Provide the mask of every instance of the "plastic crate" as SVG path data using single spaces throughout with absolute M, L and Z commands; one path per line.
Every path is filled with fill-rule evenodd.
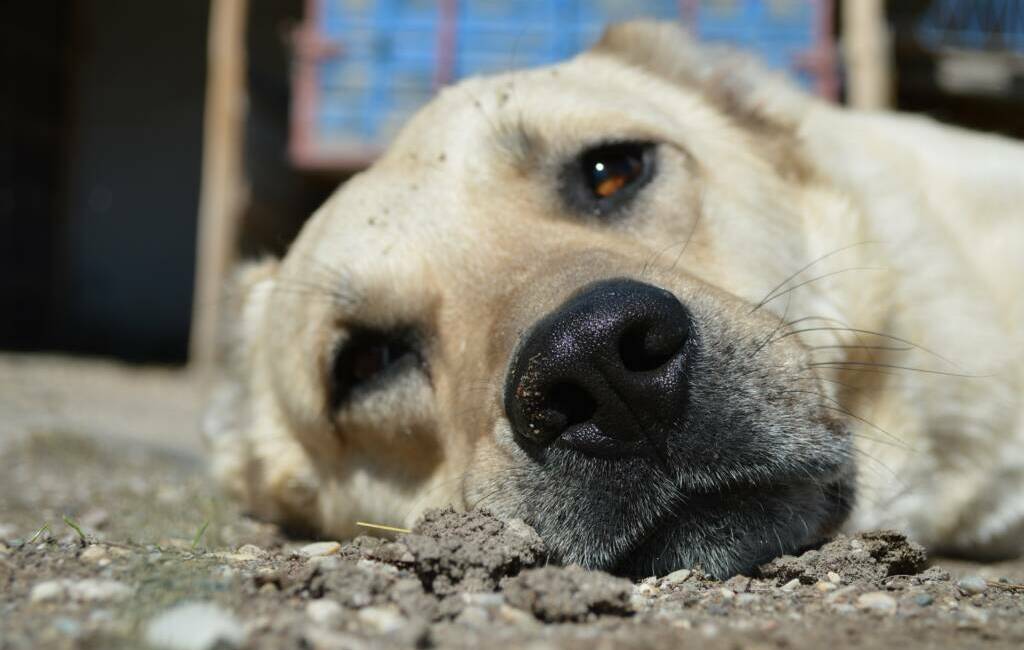
M 469 76 L 552 63 L 569 57 L 595 43 L 607 24 L 639 17 L 681 20 L 703 40 L 731 42 L 759 53 L 769 65 L 790 71 L 801 83 L 823 95 L 834 96 L 836 84 L 831 24 L 832 0 L 360 0 L 307 0 L 307 17 L 298 42 L 292 122 L 291 151 L 294 162 L 304 168 L 349 169 L 367 165 L 394 134 L 398 127 L 442 85 Z
M 924 12 L 917 26 L 916 32 L 919 43 L 932 50 L 955 48 L 993 52 L 1005 52 L 1024 53 L 1024 0 L 935 0 Z

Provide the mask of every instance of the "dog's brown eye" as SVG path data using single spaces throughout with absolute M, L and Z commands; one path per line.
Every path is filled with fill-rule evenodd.
M 336 409 L 351 399 L 357 393 L 364 390 L 370 390 L 401 369 L 419 363 L 419 357 L 412 342 L 412 337 L 406 332 L 386 332 L 364 329 L 357 329 L 352 332 L 349 338 L 336 353 L 331 374 L 331 406 Z
M 655 144 L 647 142 L 617 142 L 592 147 L 582 152 L 564 170 L 561 179 L 561 187 L 564 198 L 574 210 L 597 216 L 610 215 L 630 200 L 653 177 Z
M 610 197 L 639 179 L 644 175 L 646 162 L 645 149 L 643 145 L 632 143 L 627 143 L 599 147 L 585 152 L 582 159 L 583 172 L 590 188 L 595 196 L 603 199 Z

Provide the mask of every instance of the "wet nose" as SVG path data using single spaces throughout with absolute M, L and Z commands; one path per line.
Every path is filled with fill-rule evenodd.
M 540 448 L 553 444 L 570 447 L 593 455 L 617 457 L 643 453 L 661 445 L 670 425 L 677 423 L 687 398 L 686 362 L 691 332 L 691 313 L 671 292 L 646 283 L 625 279 L 611 279 L 589 285 L 535 324 L 521 343 L 509 371 L 505 391 L 505 409 L 518 441 L 526 447 Z

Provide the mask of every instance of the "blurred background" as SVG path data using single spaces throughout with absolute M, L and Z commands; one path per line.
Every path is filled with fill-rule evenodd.
M 135 0 L 37 0 L 4 4 L 0 21 L 0 315 L 0 350 L 74 353 L 141 363 L 209 365 L 214 358 L 221 280 L 237 258 L 284 252 L 307 216 L 349 175 L 371 162 L 406 117 L 442 86 L 466 76 L 558 61 L 590 45 L 608 22 L 645 15 L 682 22 L 703 39 L 731 41 L 758 51 L 772 66 L 786 70 L 811 92 L 864 109 L 892 108 L 927 113 L 941 120 L 1018 137 L 1024 136 L 1024 0 L 819 1 L 773 0 L 318 0 L 139 2 Z

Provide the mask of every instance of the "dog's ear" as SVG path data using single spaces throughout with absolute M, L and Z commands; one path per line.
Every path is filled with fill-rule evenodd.
M 205 441 L 213 452 L 215 473 L 224 478 L 235 472 L 217 466 L 239 454 L 220 454 L 220 449 L 242 448 L 248 408 L 250 375 L 252 371 L 252 362 L 265 307 L 270 295 L 279 261 L 273 257 L 262 260 L 244 263 L 234 273 L 227 283 L 224 293 L 224 307 L 219 332 L 219 363 L 216 371 L 218 375 L 202 424 Z
M 609 56 L 676 84 L 686 85 L 700 92 L 718 108 L 742 126 L 762 130 L 770 128 L 793 128 L 813 99 L 790 82 L 783 74 L 769 69 L 752 55 L 724 45 L 716 45 L 698 42 L 677 22 L 633 21 L 610 26 L 590 52 L 594 54 Z
M 270 258 L 244 264 L 236 271 L 228 283 L 222 328 L 221 367 L 202 424 L 213 476 L 225 489 L 243 503 L 250 512 L 264 518 L 288 524 L 310 524 L 316 521 L 317 480 L 305 452 L 280 421 L 276 420 L 267 371 L 267 342 L 271 341 L 267 316 L 279 268 L 278 259 Z

